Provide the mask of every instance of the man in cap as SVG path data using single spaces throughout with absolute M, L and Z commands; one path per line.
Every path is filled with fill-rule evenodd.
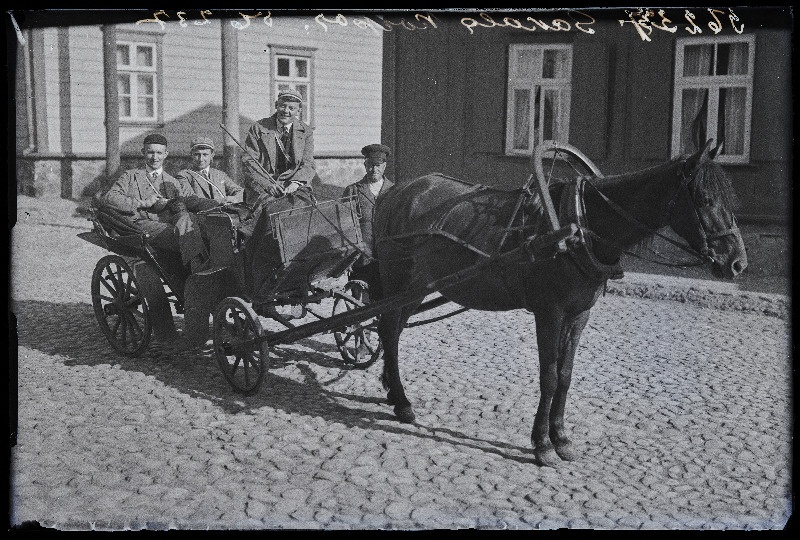
M 365 247 L 366 257 L 362 255 L 354 264 L 350 278 L 361 280 L 367 283 L 370 292 L 370 296 L 374 299 L 380 298 L 382 290 L 378 268 L 378 261 L 371 258 L 373 254 L 373 216 L 376 199 L 390 189 L 394 184 L 385 175 L 387 160 L 391 153 L 390 148 L 382 144 L 371 144 L 362 148 L 361 153 L 365 156 L 364 165 L 366 173 L 362 179 L 346 187 L 343 193 L 344 197 L 356 196 L 360 210 L 360 224 Z
M 139 229 L 150 235 L 150 243 L 164 249 L 181 253 L 183 263 L 193 272 L 202 271 L 207 264 L 208 255 L 202 237 L 191 216 L 182 205 L 182 198 L 189 195 L 180 182 L 163 170 L 163 164 L 168 155 L 167 140 L 162 134 L 149 134 L 143 141 L 142 153 L 145 159 L 145 167 L 126 170 L 101 198 L 102 202 L 129 218 Z
M 212 167 L 215 151 L 214 141 L 208 137 L 197 137 L 191 143 L 190 152 L 192 160 L 192 166 L 177 173 L 176 179 L 185 185 L 186 191 L 192 193 L 201 201 L 212 201 L 221 205 L 227 202 L 241 202 L 244 189 L 236 183 L 223 171 Z M 185 200 L 188 210 L 193 211 L 204 205 L 195 204 L 197 199 L 188 196 Z
M 274 183 L 280 186 L 286 194 L 290 194 L 302 187 L 310 189 L 316 176 L 313 131 L 310 126 L 299 119 L 303 97 L 297 90 L 289 89 L 279 92 L 275 105 L 276 110 L 274 114 L 255 123 L 249 130 L 244 145 L 247 150 L 243 155 L 245 186 L 245 197 L 248 203 L 253 204 L 260 199 L 279 196 Z

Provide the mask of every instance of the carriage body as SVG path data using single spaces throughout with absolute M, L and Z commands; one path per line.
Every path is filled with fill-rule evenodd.
M 184 334 L 207 336 L 209 314 L 214 316 L 214 342 L 226 339 L 215 335 L 226 327 L 222 320 L 240 319 L 252 335 L 262 335 L 265 331 L 258 317 L 272 318 L 290 328 L 292 319 L 305 317 L 309 312 L 319 319 L 327 316 L 310 306 L 334 297 L 333 314 L 360 306 L 361 291 L 348 280 L 349 270 L 363 249 L 357 203 L 353 197 L 320 202 L 254 218 L 269 220 L 270 240 L 256 245 L 263 250 L 262 258 L 247 257 L 248 238 L 241 231 L 247 219 L 244 205 L 230 205 L 199 212 L 199 223 L 209 246 L 209 269 L 190 275 L 181 261 L 180 254 L 157 248 L 150 243 L 148 235 L 137 230 L 131 222 L 98 209 L 91 209 L 92 230 L 77 236 L 113 253 L 99 259 L 92 277 L 92 297 L 97 320 L 111 345 L 126 356 L 140 356 L 148 347 L 153 333 L 166 339 L 176 337 L 172 319 L 173 313 L 185 313 Z M 380 352 L 378 338 L 372 338 L 368 350 L 358 355 L 351 334 L 334 331 L 344 361 L 365 368 L 376 360 Z M 251 393 L 257 389 L 264 372 L 263 365 L 256 366 L 257 374 L 240 383 L 237 370 L 227 362 L 230 351 L 223 347 L 217 353 L 217 359 L 230 383 L 241 393 Z M 266 285 L 254 290 L 252 265 L 265 259 L 276 262 Z M 293 313 L 280 313 L 274 308 L 291 305 Z M 188 328 L 191 314 L 191 323 L 202 328 Z

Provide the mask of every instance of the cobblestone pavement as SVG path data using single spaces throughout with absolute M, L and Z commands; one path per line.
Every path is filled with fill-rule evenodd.
M 791 393 L 790 322 L 758 312 L 712 309 L 700 305 L 610 294 L 598 300 L 578 351 L 565 419 L 583 456 L 556 469 L 534 464 L 529 434 L 538 398 L 538 368 L 533 317 L 522 311 L 494 314 L 470 312 L 403 333 L 401 371 L 418 418 L 415 425 L 396 423 L 379 382 L 380 364 L 363 371 L 343 369 L 331 335 L 318 335 L 278 349 L 262 390 L 247 399 L 233 393 L 210 355 L 145 356 L 134 360 L 116 354 L 101 335 L 92 311 L 89 289 L 92 268 L 104 251 L 75 237 L 85 222 L 54 226 L 21 222 L 12 235 L 12 298 L 18 325 L 18 441 L 11 454 L 11 525 L 33 521 L 57 529 L 433 529 L 437 528 L 526 529 L 578 528 L 623 529 L 782 529 L 791 514 Z

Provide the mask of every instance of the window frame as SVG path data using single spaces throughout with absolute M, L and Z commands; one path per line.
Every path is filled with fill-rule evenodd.
M 277 100 L 280 84 L 289 84 L 293 89 L 298 84 L 306 84 L 308 88 L 304 102 L 301 108 L 301 120 L 311 126 L 314 118 L 314 108 L 315 68 L 314 61 L 316 48 L 298 47 L 270 46 L 270 59 L 271 87 L 274 97 L 273 102 Z M 288 76 L 278 76 L 278 59 L 287 58 L 306 60 L 308 72 L 306 77 Z
M 137 97 L 138 93 L 137 78 L 140 73 L 153 75 L 153 117 L 145 117 L 137 114 L 132 116 L 123 116 L 122 101 L 118 96 L 119 110 L 119 119 L 121 124 L 127 126 L 142 126 L 155 127 L 163 125 L 163 58 L 162 35 L 146 32 L 118 32 L 115 49 L 121 45 L 126 45 L 130 47 L 128 60 L 135 60 L 137 47 L 146 47 L 151 49 L 153 54 L 153 66 L 127 66 L 119 64 L 118 58 L 116 63 L 118 81 L 121 74 L 129 74 L 131 85 L 131 112 L 138 111 Z
M 755 51 L 755 36 L 751 34 L 733 36 L 710 36 L 678 38 L 675 45 L 675 61 L 673 87 L 674 92 L 673 97 L 671 146 L 671 156 L 676 157 L 683 153 L 681 148 L 683 97 L 683 91 L 687 89 L 708 89 L 708 109 L 706 119 L 706 139 L 714 137 L 716 146 L 717 142 L 720 88 L 745 88 L 745 104 L 743 132 L 743 150 L 741 154 L 718 154 L 716 161 L 729 164 L 748 164 L 750 160 L 752 125 L 752 103 L 754 83 Z M 719 75 L 683 76 L 686 47 L 696 45 L 714 45 L 712 65 L 716 66 L 717 52 L 719 44 L 748 43 L 747 73 L 743 75 Z
M 506 110 L 505 140 L 504 151 L 505 155 L 516 156 L 531 156 L 539 144 L 544 140 L 542 129 L 534 129 L 535 112 L 532 105 L 530 109 L 528 143 L 529 149 L 514 149 L 514 130 L 516 118 L 514 114 L 514 90 L 529 90 L 533 101 L 537 87 L 543 90 L 555 89 L 561 91 L 561 98 L 557 115 L 559 126 L 559 131 L 562 135 L 563 142 L 568 142 L 569 136 L 570 115 L 573 79 L 574 47 L 572 43 L 512 43 L 508 46 Z M 567 52 L 566 77 L 547 79 L 542 77 L 542 65 L 540 60 L 537 67 L 537 75 L 531 80 L 522 79 L 514 77 L 515 67 L 516 51 L 526 49 L 541 50 L 539 57 L 543 60 L 546 50 L 562 50 Z M 540 109 L 544 107 L 544 100 L 540 100 Z M 527 81 L 528 85 L 522 84 Z

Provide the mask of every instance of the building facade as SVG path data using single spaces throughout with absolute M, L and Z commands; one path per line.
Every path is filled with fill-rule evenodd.
M 218 145 L 217 167 L 222 163 L 224 99 L 223 68 L 231 68 L 236 73 L 239 137 L 242 143 L 251 123 L 272 114 L 278 89 L 291 86 L 306 96 L 302 117 L 315 128 L 315 155 L 322 181 L 336 190 L 364 175 L 360 147 L 380 140 L 382 104 L 382 33 L 365 25 L 326 24 L 327 19 L 308 15 L 281 16 L 257 11 L 229 19 L 211 18 L 211 12 L 190 12 L 168 12 L 114 23 L 118 109 L 120 162 L 123 169 L 139 163 L 142 140 L 147 133 L 162 132 L 170 142 L 170 155 L 165 167 L 173 173 L 188 162 L 190 140 L 199 135 L 210 136 Z M 106 82 L 104 78 L 104 24 L 69 24 L 26 28 L 21 20 L 16 71 L 16 145 L 18 193 L 76 198 L 90 195 L 108 183 L 106 168 Z M 222 25 L 231 25 L 237 46 L 232 50 L 223 48 Z
M 433 22 L 413 31 L 398 30 L 386 34 L 384 47 L 385 87 L 392 90 L 384 95 L 383 140 L 396 150 L 392 174 L 399 180 L 437 171 L 474 182 L 508 188 L 521 186 L 532 171 L 531 156 L 537 143 L 549 139 L 569 142 L 587 154 L 606 175 L 646 168 L 692 150 L 709 138 L 724 142 L 719 160 L 732 178 L 743 207 L 737 215 L 756 221 L 785 222 L 791 216 L 792 180 L 792 64 L 791 15 L 785 9 L 671 9 L 647 11 L 619 9 L 540 12 L 441 12 L 415 21 Z

